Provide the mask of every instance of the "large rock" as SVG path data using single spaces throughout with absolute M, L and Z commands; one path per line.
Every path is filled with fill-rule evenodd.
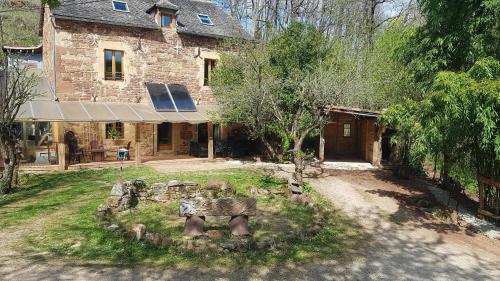
M 292 177 L 288 179 L 288 188 L 290 193 L 293 194 L 302 194 L 304 191 L 303 186 L 298 183 L 293 177 Z
M 133 196 L 126 195 L 121 197 L 116 196 L 112 196 L 108 199 L 107 203 L 112 209 L 112 210 L 120 212 L 127 210 L 128 210 L 133 207 L 137 204 L 137 197 Z
M 180 181 L 176 180 L 172 180 L 168 182 L 167 186 L 170 187 L 180 186 L 184 184 Z
M 113 185 L 110 196 L 114 196 L 121 197 L 129 194 L 129 188 L 123 183 L 117 183 Z
M 114 232 L 118 230 L 119 228 L 120 227 L 116 224 L 113 224 L 105 228 L 109 231 Z
M 103 204 L 101 204 L 97 209 L 96 214 L 98 221 L 101 224 L 106 223 L 111 221 L 112 211 L 110 206 Z
M 206 188 L 216 188 L 222 190 L 220 191 L 225 191 L 231 189 L 231 187 L 229 183 L 226 180 L 222 179 L 216 179 L 212 178 L 207 181 Z
M 164 183 L 158 183 L 154 184 L 152 188 L 149 192 L 149 199 L 155 201 L 162 202 L 166 202 L 173 199 L 182 198 L 190 198 L 195 197 L 199 188 L 198 184 L 193 182 L 183 182 L 176 180 L 172 180 L 166 184 Z
M 133 234 L 133 238 L 134 238 L 137 240 L 142 240 L 144 236 L 146 230 L 146 226 L 143 224 L 134 224 L 133 226 L 132 224 L 130 231 L 131 229 L 131 234 Z
M 204 229 L 205 217 L 201 216 L 190 216 L 186 218 L 186 220 L 184 230 L 184 235 L 188 237 L 195 237 L 204 235 Z
M 164 183 L 156 183 L 154 184 L 153 184 L 152 188 L 149 192 L 149 196 L 151 200 L 161 202 L 166 202 L 170 200 L 169 187 Z
M 242 215 L 238 215 L 240 216 L 232 216 L 232 217 L 229 222 L 229 226 L 231 231 L 231 235 L 240 237 L 243 236 L 249 236 L 251 235 L 249 230 L 248 221 L 248 216 Z

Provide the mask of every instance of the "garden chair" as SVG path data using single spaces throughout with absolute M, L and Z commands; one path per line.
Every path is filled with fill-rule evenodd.
M 92 140 L 90 143 L 90 148 L 91 160 L 94 161 L 95 161 L 97 155 L 99 157 L 99 161 L 104 161 L 105 157 L 105 150 L 103 146 L 96 140 Z

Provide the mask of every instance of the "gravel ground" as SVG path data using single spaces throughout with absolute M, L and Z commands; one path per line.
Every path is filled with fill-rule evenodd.
M 315 189 L 328 198 L 348 215 L 356 220 L 372 237 L 361 251 L 360 260 L 354 260 L 349 268 L 352 279 L 367 280 L 500 280 L 500 243 L 480 235 L 471 234 L 453 225 L 447 225 L 415 213 L 395 198 L 414 195 L 414 190 L 404 188 L 400 185 L 381 177 L 376 173 L 365 172 L 355 174 L 341 173 L 331 177 L 311 180 Z M 394 223 L 395 217 L 399 220 Z
M 492 239 L 496 239 L 500 240 L 500 228 L 494 224 L 482 219 L 477 218 L 473 213 L 465 208 L 460 204 L 457 211 L 461 219 L 475 228 L 480 232 Z M 446 190 L 439 188 L 434 185 L 422 182 L 425 187 L 429 190 L 440 203 L 446 205 L 448 202 L 449 194 Z M 452 198 L 450 201 L 450 206 L 456 206 L 456 201 Z

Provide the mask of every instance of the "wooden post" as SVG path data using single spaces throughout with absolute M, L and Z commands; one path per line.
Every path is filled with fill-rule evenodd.
M 58 170 L 63 171 L 67 169 L 66 164 L 66 146 L 64 142 L 64 138 L 63 123 L 58 122 L 54 122 L 53 125 L 53 141 L 57 143 L 58 167 L 59 165 Z
M 324 129 L 323 127 L 320 131 L 319 149 L 319 158 L 320 162 L 324 162 L 325 158 L 324 156 L 325 154 L 325 146 L 324 131 L 323 133 Z
M 135 126 L 135 159 L 136 165 L 140 165 L 142 161 L 141 158 L 141 145 L 140 132 L 140 128 L 138 123 L 136 123 Z
M 214 158 L 214 152 L 213 127 L 213 123 L 211 122 L 209 122 L 207 126 L 208 130 L 208 158 L 209 160 L 213 160 Z
M 158 126 L 157 124 L 153 124 L 153 156 L 156 156 L 158 152 L 158 137 L 157 139 Z

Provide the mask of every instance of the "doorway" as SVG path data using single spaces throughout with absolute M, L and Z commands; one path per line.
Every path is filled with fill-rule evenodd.
M 204 144 L 208 143 L 208 138 L 209 140 L 208 133 L 208 123 L 200 123 L 202 124 L 198 124 L 198 143 Z M 214 142 L 214 143 L 217 142 L 221 141 L 221 126 L 218 124 L 213 124 L 213 130 L 212 134 Z
M 172 150 L 172 123 L 162 123 L 157 126 L 158 143 L 158 151 Z

